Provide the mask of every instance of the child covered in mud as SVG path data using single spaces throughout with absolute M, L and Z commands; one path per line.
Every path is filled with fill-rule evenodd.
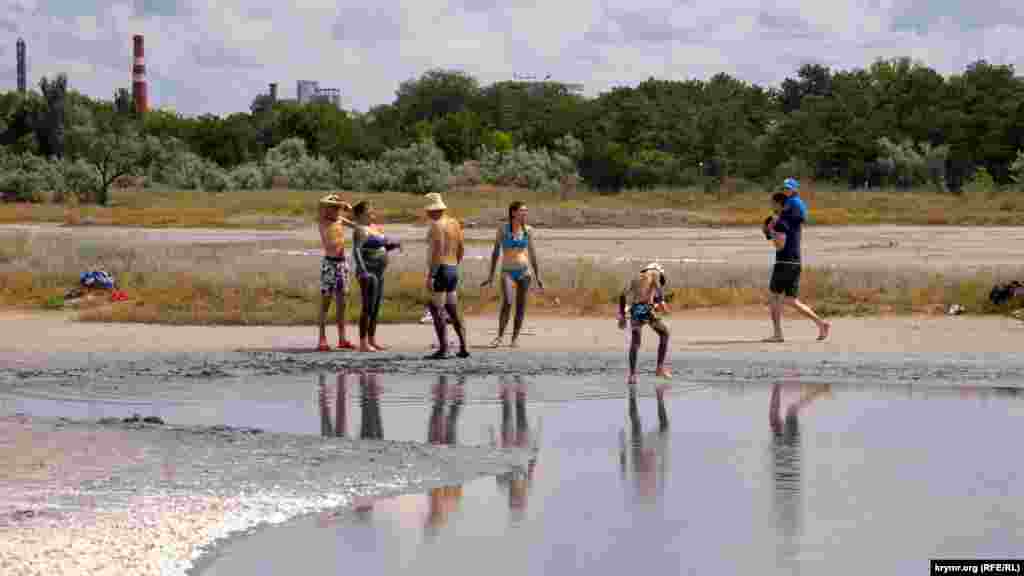
M 628 306 L 628 325 L 630 326 L 629 369 L 628 384 L 636 384 L 636 372 L 637 356 L 641 341 L 641 333 L 644 326 L 648 325 L 659 335 L 659 342 L 656 375 L 663 378 L 671 378 L 671 372 L 664 366 L 667 356 L 669 337 L 669 329 L 657 314 L 669 311 L 664 299 L 663 289 L 666 282 L 664 269 L 659 263 L 654 262 L 647 265 L 633 278 L 620 295 L 619 302 L 618 325 L 621 330 L 627 327 L 627 304 Z
M 355 349 L 354 345 L 347 340 L 345 333 L 345 317 L 347 295 L 349 291 L 349 268 L 344 249 L 344 226 L 355 227 L 354 223 L 341 216 L 341 211 L 351 214 L 353 207 L 335 194 L 330 194 L 320 199 L 318 226 L 324 252 L 320 270 L 320 285 L 321 299 L 318 318 L 319 335 L 317 351 L 330 351 L 326 336 L 326 321 L 332 299 L 336 300 L 336 319 L 339 337 L 338 349 Z

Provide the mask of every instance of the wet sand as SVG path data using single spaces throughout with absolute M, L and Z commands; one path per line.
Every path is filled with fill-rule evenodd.
M 844 355 L 852 353 L 986 353 L 1019 352 L 1024 323 L 1013 318 L 990 316 L 906 316 L 833 319 L 832 333 L 827 342 L 815 342 L 816 328 L 808 321 L 790 316 L 783 321 L 788 341 L 781 344 L 762 343 L 760 339 L 770 334 L 770 322 L 759 308 L 727 311 L 712 310 L 674 313 L 667 319 L 672 331 L 672 351 L 728 351 L 790 354 L 806 352 Z M 316 343 L 316 326 L 275 327 L 195 326 L 87 323 L 75 322 L 71 314 L 60 312 L 27 312 L 7 311 L 0 314 L 7 336 L 0 340 L 0 360 L 6 367 L 39 366 L 61 361 L 62 357 L 123 352 L 181 353 L 231 351 L 312 351 Z M 625 337 L 612 318 L 570 318 L 534 315 L 528 315 L 519 344 L 522 351 L 595 352 L 616 352 L 624 349 Z M 428 352 L 435 339 L 431 326 L 422 324 L 388 324 L 380 326 L 379 339 L 398 353 Z M 496 335 L 497 321 L 492 315 L 467 318 L 470 346 L 480 350 Z M 657 342 L 653 333 L 647 333 L 643 348 L 654 351 Z M 358 355 L 367 358 L 385 358 L 388 352 Z M 328 328 L 329 340 L 336 344 L 336 328 Z M 355 339 L 358 326 L 348 325 L 349 337 Z
M 0 573 L 11 576 L 46 574 L 67 576 L 81 574 L 184 575 L 207 546 L 226 535 L 316 512 L 349 506 L 361 499 L 429 489 L 433 485 L 504 472 L 526 464 L 519 453 L 467 447 L 443 448 L 408 442 L 378 442 L 209 428 L 120 423 L 87 423 L 9 416 L 0 418 Z

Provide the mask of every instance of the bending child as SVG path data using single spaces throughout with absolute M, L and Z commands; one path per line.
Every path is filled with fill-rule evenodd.
M 636 383 L 637 354 L 641 343 L 641 333 L 644 326 L 648 325 L 659 335 L 659 342 L 656 375 L 663 378 L 671 378 L 671 372 L 665 367 L 670 333 L 664 322 L 656 315 L 660 312 L 665 312 L 669 309 L 664 301 L 663 289 L 666 283 L 666 279 L 663 267 L 657 263 L 651 263 L 646 266 L 633 278 L 620 295 L 619 304 L 618 324 L 620 329 L 625 329 L 627 324 L 627 304 L 629 314 L 628 319 L 631 335 L 628 357 L 629 361 L 629 374 L 628 381 L 631 385 Z

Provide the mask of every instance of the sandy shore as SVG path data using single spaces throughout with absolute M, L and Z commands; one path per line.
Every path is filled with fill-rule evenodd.
M 827 342 L 815 342 L 816 328 L 808 321 L 788 316 L 784 323 L 788 341 L 781 344 L 761 343 L 760 339 L 769 334 L 770 325 L 760 310 L 675 312 L 668 320 L 672 331 L 672 351 L 733 350 L 746 352 L 811 351 L 818 353 L 986 353 L 1019 352 L 1024 322 L 1005 317 L 945 316 L 834 318 L 832 335 Z M 0 312 L 6 334 L 0 340 L 0 361 L 8 367 L 42 364 L 65 353 L 150 352 L 205 352 L 251 350 L 308 350 L 315 346 L 316 328 L 311 326 L 279 327 L 170 326 L 143 324 L 76 323 L 68 313 Z M 524 351 L 599 352 L 623 350 L 625 334 L 617 328 L 614 319 L 553 317 L 532 315 L 527 318 L 520 344 Z M 428 351 L 435 339 L 430 325 L 382 325 L 378 338 L 398 352 Z M 468 318 L 470 346 L 485 346 L 496 334 L 497 318 L 484 316 Z M 645 349 L 654 349 L 657 339 L 649 332 L 644 343 Z M 336 330 L 332 325 L 328 330 L 330 340 L 336 343 Z M 356 326 L 348 326 L 351 339 L 357 335 Z

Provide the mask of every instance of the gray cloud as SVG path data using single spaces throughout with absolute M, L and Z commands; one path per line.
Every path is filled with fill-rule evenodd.
M 969 30 L 999 25 L 1024 25 L 1024 13 L 1019 0 L 973 0 L 967 3 L 956 0 L 900 0 L 896 4 L 891 28 L 896 31 L 912 31 L 924 33 L 941 20 L 947 18 L 964 30 Z
M 211 40 L 192 45 L 192 56 L 195 63 L 202 67 L 215 68 L 253 68 L 263 66 L 257 58 L 245 55 L 240 49 L 232 47 L 221 41 Z
M 768 35 L 782 35 L 796 39 L 807 39 L 821 36 L 821 34 L 814 31 L 808 22 L 798 16 L 783 16 L 782 14 L 761 10 L 758 15 L 756 22 L 757 26 L 762 33 Z
M 185 4 L 184 0 L 133 0 L 133 12 L 135 16 L 166 16 L 171 17 L 185 14 Z
M 395 10 L 387 9 L 380 4 L 374 5 L 368 4 L 344 8 L 332 27 L 332 37 L 346 44 L 354 44 L 364 48 L 373 48 L 382 43 L 390 43 L 401 39 L 402 23 L 400 14 Z
M 0 19 L 0 30 L 4 30 L 13 34 L 18 31 L 18 26 L 16 22 L 11 20 L 4 19 Z
M 460 7 L 467 12 L 489 12 L 503 3 L 498 0 L 462 0 L 455 5 Z

